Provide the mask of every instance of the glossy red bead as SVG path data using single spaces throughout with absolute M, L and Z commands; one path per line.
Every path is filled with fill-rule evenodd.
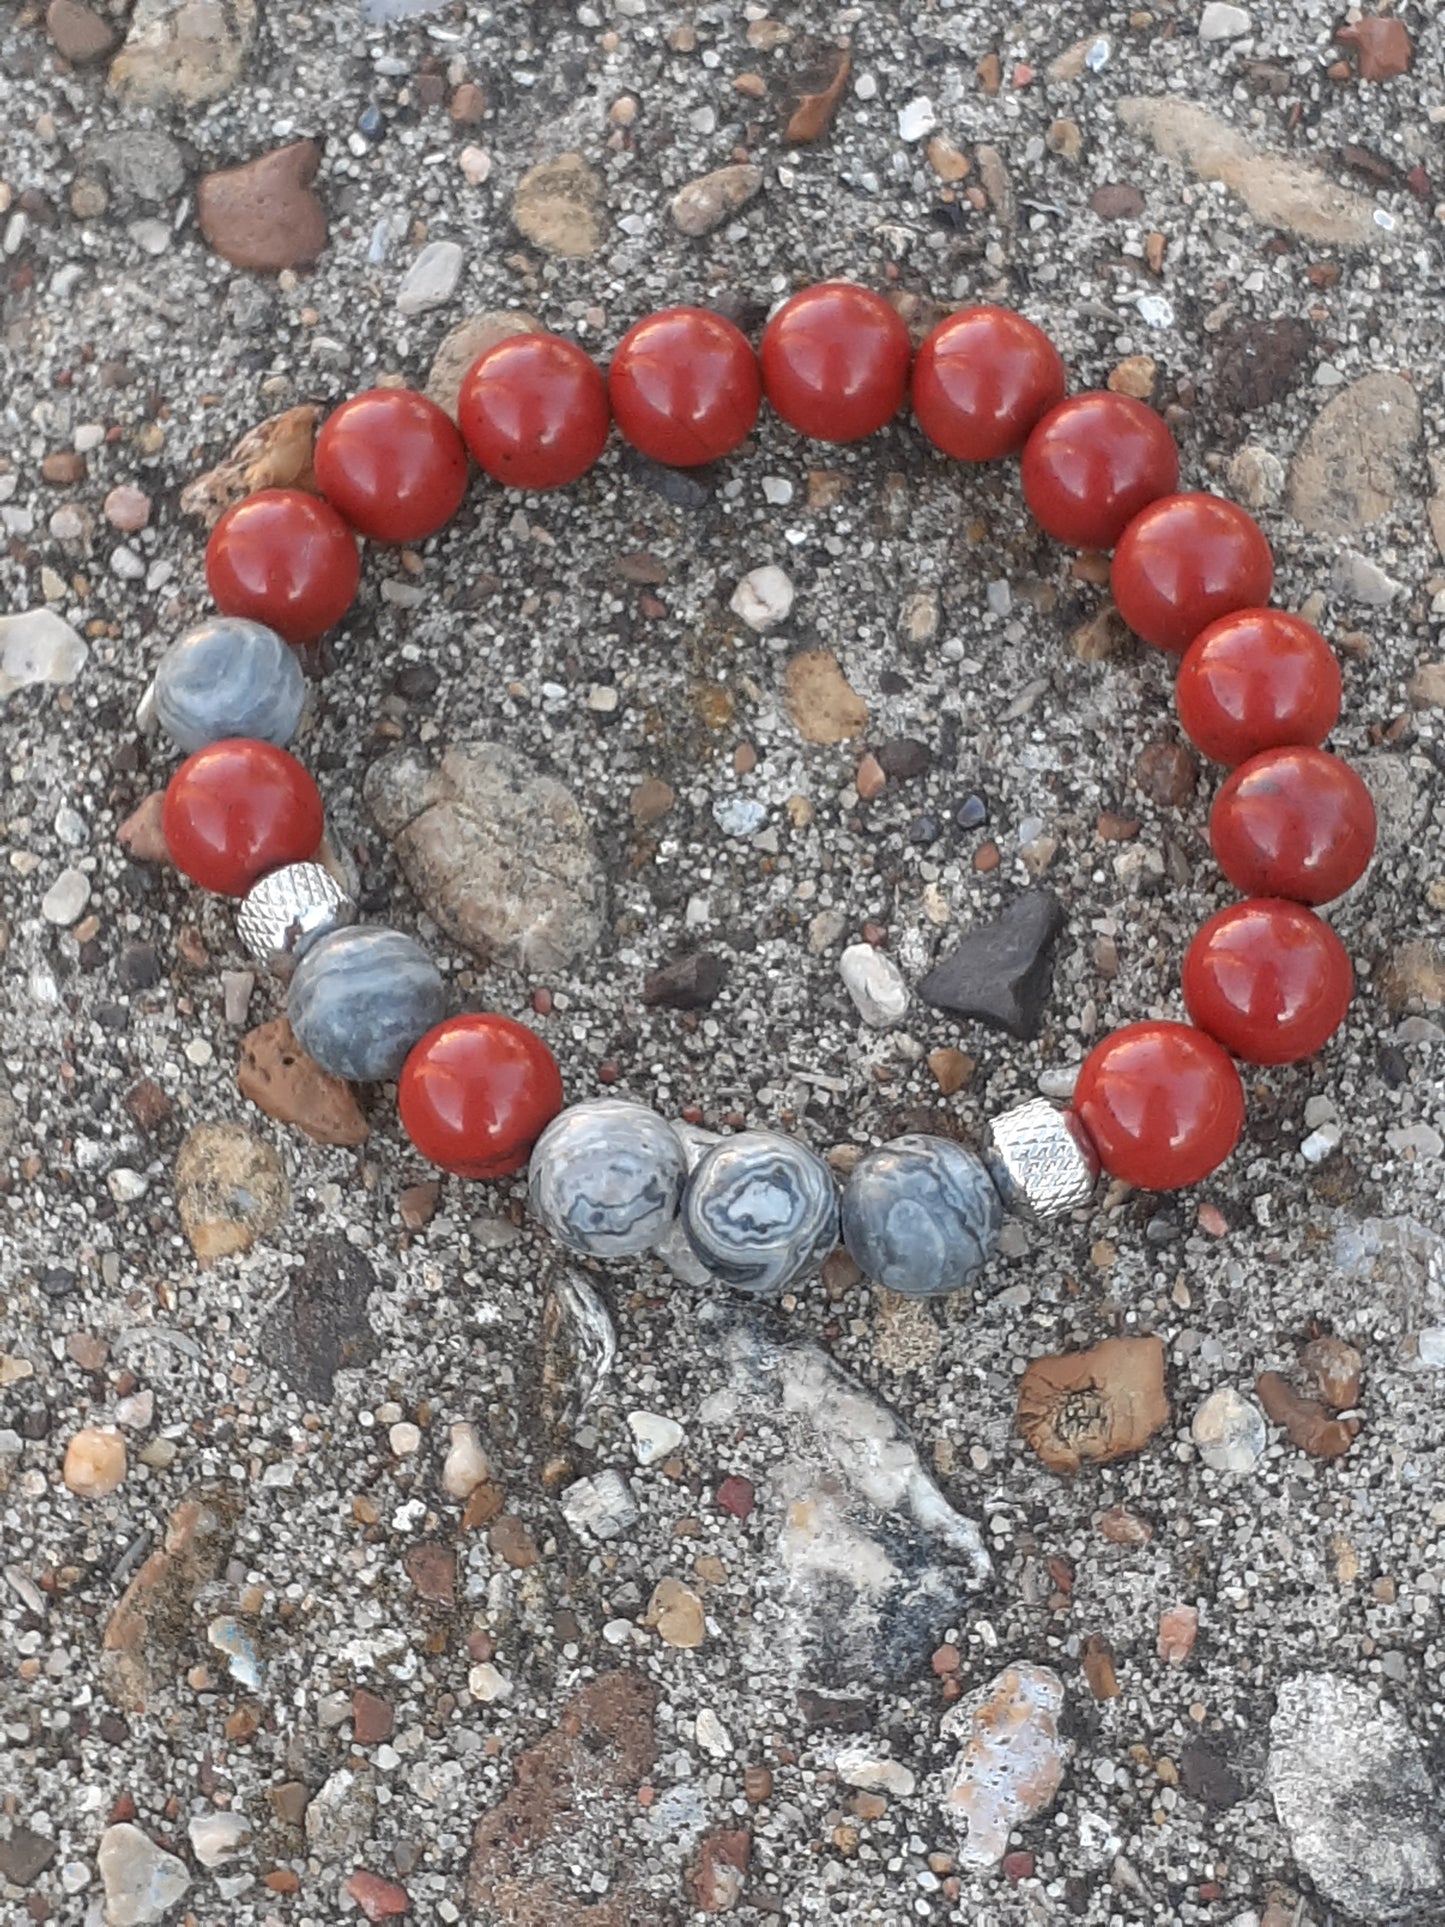
M 241 898 L 260 877 L 281 866 L 313 858 L 324 834 L 324 808 L 314 780 L 301 764 L 285 750 L 263 741 L 232 737 L 215 742 L 190 756 L 175 772 L 165 792 L 161 822 L 165 843 L 178 869 L 198 885 L 217 894 Z
M 480 357 L 464 378 L 459 395 L 459 422 L 468 447 L 483 471 L 508 487 L 533 490 L 561 487 L 579 478 L 601 456 L 611 420 L 606 383 L 595 363 L 576 343 L 551 334 L 519 334 L 500 341 Z
M 1064 398 L 1066 371 L 1058 351 L 1038 327 L 1010 309 L 988 305 L 964 308 L 941 321 L 925 339 L 914 361 L 911 386 L 912 408 L 924 434 L 949 457 L 969 461 L 991 461 L 1019 452 L 1042 416 Z
M 650 315 L 636 323 L 620 341 L 607 374 L 612 413 L 623 436 L 644 454 L 661 463 L 685 468 L 715 460 L 735 449 L 752 429 L 760 406 L 763 382 L 757 356 L 740 329 L 720 315 L 695 307 L 678 307 Z
M 1232 767 L 1267 748 L 1296 745 L 1319 746 L 1337 722 L 1341 699 L 1341 672 L 1334 653 L 1318 630 L 1299 616 L 1277 609 L 1247 608 L 1213 622 L 1188 646 L 1176 682 L 1176 704 L 1182 728 L 1203 754 Z
M 1106 391 L 1091 391 L 1063 400 L 1043 417 L 1025 443 L 1020 476 L 1029 509 L 1046 532 L 1065 544 L 1082 549 L 1111 550 L 1133 518 L 1151 502 L 1176 490 L 1179 472 L 1177 448 L 1166 424 L 1155 412 L 1136 399 Z
M 1313 746 L 1293 746 L 1264 751 L 1237 767 L 1221 786 L 1210 817 L 1210 839 L 1217 861 L 1231 883 L 1244 895 L 1280 897 L 1318 905 L 1338 897 L 1362 875 L 1374 850 L 1377 825 L 1374 805 L 1366 784 L 1347 763 Z
M 1072 1100 L 1107 1173 L 1142 1190 L 1167 1191 L 1194 1184 L 1218 1167 L 1232 1152 L 1244 1124 L 1244 1093 L 1237 1070 L 1222 1046 L 1204 1032 L 1179 1022 L 1149 1021 L 1128 1026 L 1106 1037 L 1084 1060 Z
M 911 344 L 906 325 L 892 305 L 876 292 L 839 280 L 809 287 L 788 300 L 767 323 L 760 349 L 764 388 L 773 410 L 800 433 L 825 442 L 843 443 L 863 439 L 891 421 L 903 404 L 908 385 Z
M 1353 990 L 1353 971 L 1347 954 L 1337 934 L 1308 908 L 1282 899 L 1253 898 L 1220 911 L 1201 927 L 1185 956 L 1182 973 L 1184 1000 L 1192 1021 L 1240 1059 L 1257 1064 L 1282 1064 L 1308 1058 L 1320 1050 L 1343 1021 Z
M 293 644 L 311 643 L 342 619 L 354 600 L 361 569 L 355 536 L 333 507 L 318 497 L 296 489 L 270 489 L 254 493 L 228 509 L 218 521 L 206 548 L 205 569 L 209 592 L 221 613 L 261 621 Z
M 1132 520 L 1117 543 L 1111 570 L 1111 587 L 1116 606 L 1127 625 L 1146 642 L 1168 652 L 1182 654 L 1203 629 L 1222 616 L 1267 602 L 1273 585 L 1274 567 L 1270 544 L 1253 518 L 1231 501 L 1202 491 L 1167 496 L 1148 505 Z
M 422 1037 L 409 1054 L 400 1075 L 398 1097 L 401 1122 L 413 1144 L 429 1160 L 454 1175 L 472 1179 L 504 1178 L 524 1165 L 538 1136 L 563 1106 L 560 1068 L 545 1042 L 529 1028 L 502 1015 L 469 1013 L 445 1019 Z
M 456 512 L 465 494 L 468 476 L 467 454 L 459 431 L 445 412 L 427 397 L 410 389 L 376 388 L 347 400 L 328 417 L 317 438 L 314 462 L 318 487 L 349 524 L 371 540 L 391 544 L 417 543 L 444 526 Z

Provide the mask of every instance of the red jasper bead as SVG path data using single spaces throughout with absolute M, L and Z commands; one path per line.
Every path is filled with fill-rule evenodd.
M 317 497 L 296 489 L 260 490 L 232 506 L 220 517 L 206 547 L 205 572 L 211 595 L 221 613 L 261 621 L 295 646 L 314 641 L 341 619 L 352 604 L 359 582 L 360 564 L 355 536 L 333 507 Z
M 325 833 L 323 805 L 313 778 L 289 752 L 259 739 L 229 738 L 211 744 L 188 757 L 174 774 L 165 792 L 162 815 L 163 837 L 176 867 L 194 882 L 217 894 L 242 898 L 260 877 L 282 866 L 312 859 Z
M 613 415 L 623 436 L 646 455 L 661 463 L 684 467 L 710 462 L 734 450 L 752 430 L 761 403 L 762 379 L 757 356 L 741 331 L 724 317 L 697 307 L 676 307 L 643 318 L 622 337 L 608 371 L 608 388 Z
M 1273 585 L 1274 568 L 1271 547 L 1256 521 L 1234 503 L 1206 492 L 1168 495 L 1144 508 L 1125 529 L 1112 559 L 1111 588 L 1118 611 L 1130 628 L 1154 647 L 1182 654 L 1205 627 L 1230 612 L 1266 603 Z
M 563 1106 L 560 1068 L 548 1046 L 529 1028 L 502 1015 L 469 1013 L 443 1020 L 418 1041 L 407 1058 L 400 1075 L 398 1095 L 401 1122 L 413 1144 L 429 1160 L 454 1175 L 474 1179 L 500 1178 L 523 1167 L 538 1136 Z
M 843 443 L 863 439 L 890 421 L 901 408 L 907 391 L 911 346 L 907 327 L 895 309 L 881 295 L 852 283 L 837 281 L 806 288 L 783 304 L 766 326 L 760 349 L 764 387 L 770 404 L 783 419 L 804 435 L 826 442 Z
M 1197 747 L 1213 760 L 1233 766 L 1270 747 L 1321 744 L 1339 717 L 1342 678 L 1335 655 L 1318 631 L 1301 617 L 1276 609 L 1248 608 L 1211 622 L 1191 643 L 1180 666 L 1174 695 L 1182 727 Z
M 1311 911 L 1296 902 L 1255 897 L 1220 911 L 1202 926 L 1187 951 L 1182 972 L 1184 1000 L 1191 1019 L 1237 1057 L 1254 1064 L 1282 1064 L 1308 1058 L 1322 1048 L 1344 1018 L 1353 991 L 1353 972 L 1347 953 L 1335 932 Z
M 1324 903 L 1342 894 L 1364 873 L 1374 849 L 1377 825 L 1374 805 L 1366 784 L 1347 763 L 1311 745 L 1267 749 L 1236 768 L 1221 787 L 1211 813 L 1210 836 L 1214 854 L 1229 881 L 1244 895 L 1282 897 L 1309 904 Z
M 318 487 L 344 518 L 367 538 L 392 545 L 421 541 L 452 519 L 464 496 L 468 477 L 467 453 L 459 431 L 444 411 L 427 397 L 413 390 L 376 388 L 347 400 L 330 415 L 317 436 L 314 464 Z
M 518 334 L 496 343 L 475 362 L 463 380 L 459 397 L 459 422 L 468 447 L 480 466 L 497 481 L 513 488 L 538 490 L 561 487 L 577 479 L 593 465 L 606 445 L 610 416 L 606 385 L 598 367 L 578 345 L 554 334 Z
M 1073 1102 L 1107 1173 L 1142 1190 L 1169 1191 L 1198 1182 L 1230 1156 L 1244 1122 L 1244 1094 L 1237 1070 L 1221 1045 L 1203 1032 L 1181 1023 L 1147 1020 L 1112 1033 L 1091 1051 L 1080 1070 Z
M 1179 471 L 1177 447 L 1164 421 L 1137 399 L 1104 391 L 1091 391 L 1063 400 L 1040 420 L 1023 450 L 1021 480 L 1028 507 L 1045 531 L 1065 544 L 1082 549 L 1111 549 L 1135 516 L 1151 502 L 1176 490 Z
M 951 458 L 970 461 L 991 461 L 1019 452 L 1041 417 L 1064 397 L 1066 381 L 1064 365 L 1056 348 L 1039 328 L 1012 310 L 988 305 L 965 308 L 942 320 L 925 339 L 913 364 L 911 402 L 920 427 L 932 442 Z

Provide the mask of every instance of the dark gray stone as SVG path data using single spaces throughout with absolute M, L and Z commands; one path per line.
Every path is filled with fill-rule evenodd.
M 334 1373 L 371 1363 L 380 1351 L 367 1311 L 367 1298 L 378 1282 L 375 1270 L 363 1254 L 344 1237 L 329 1235 L 316 1238 L 307 1248 L 300 1271 L 293 1278 L 260 1333 L 259 1347 L 263 1357 L 304 1396 L 325 1404 L 334 1396 Z
M 1206 1806 L 1218 1810 L 1230 1808 L 1244 1798 L 1245 1790 L 1243 1783 L 1224 1758 L 1205 1742 L 1193 1740 L 1184 1743 L 1180 1758 L 1181 1777 L 1186 1793 Z
M 720 958 L 709 952 L 698 952 L 681 957 L 651 973 L 644 983 L 643 999 L 644 1005 L 688 1009 L 702 1008 L 712 1003 L 722 988 L 726 974 L 726 967 Z
M 22 1888 L 28 1888 L 54 1861 L 57 1850 L 55 1841 L 18 1822 L 12 1822 L 8 1832 L 0 1832 L 0 1879 Z
M 873 754 L 886 776 L 893 780 L 907 780 L 924 774 L 931 766 L 932 754 L 928 745 L 918 739 L 904 737 L 889 740 L 878 746 Z
M 1051 983 L 1053 949 L 1064 922 L 1062 908 L 1051 892 L 1031 889 L 1015 900 L 995 923 L 972 926 L 949 954 L 940 959 L 918 987 L 918 996 L 930 1006 L 977 1021 L 1027 1042 L 1038 1035 Z

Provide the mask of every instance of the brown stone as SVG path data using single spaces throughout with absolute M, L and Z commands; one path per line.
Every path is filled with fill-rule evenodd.
M 789 660 L 785 674 L 784 700 L 789 715 L 805 742 L 832 744 L 861 735 L 867 728 L 868 712 L 866 703 L 848 683 L 834 654 L 822 649 L 802 652 Z
M 484 1480 L 472 1490 L 466 1501 L 462 1517 L 463 1530 L 473 1531 L 498 1519 L 504 1500 L 503 1489 L 492 1480 Z
M 239 1495 L 220 1487 L 201 1487 L 186 1495 L 170 1518 L 162 1547 L 151 1553 L 125 1590 L 105 1629 L 100 1673 L 108 1695 L 126 1712 L 146 1711 L 182 1671 L 187 1651 L 200 1637 L 192 1606 L 198 1594 L 219 1579 L 229 1556 L 240 1506 Z
M 1314 351 L 1314 333 L 1307 321 L 1287 316 L 1241 324 L 1220 335 L 1214 353 L 1214 398 L 1219 407 L 1233 414 L 1249 413 L 1275 404 L 1307 378 Z
M 262 489 L 291 488 L 316 493 L 313 457 L 321 410 L 316 404 L 300 404 L 249 429 L 222 463 L 187 485 L 179 498 L 182 512 L 200 517 L 209 529 L 232 504 Z
M 744 1796 L 750 1804 L 763 1804 L 771 1798 L 773 1787 L 772 1770 L 765 1765 L 753 1764 L 745 1769 L 743 1779 Z
M 865 801 L 875 799 L 885 789 L 887 778 L 879 760 L 870 752 L 866 752 L 860 760 L 855 775 L 855 787 L 860 798 Z
M 210 247 L 234 266 L 273 272 L 314 262 L 327 244 L 327 223 L 323 206 L 311 186 L 320 165 L 321 150 L 315 141 L 294 141 L 240 166 L 207 174 L 196 187 L 197 220 Z
M 424 1541 L 410 1547 L 404 1555 L 403 1564 L 409 1578 L 420 1597 L 428 1602 L 450 1606 L 455 1601 L 456 1555 L 451 1547 L 432 1541 Z
M 364 1868 L 352 1874 L 345 1884 L 345 1892 L 355 1902 L 367 1921 L 375 1922 L 402 1917 L 410 1911 L 410 1898 L 402 1887 Z
M 674 224 L 683 234 L 697 238 L 712 232 L 730 215 L 748 203 L 762 188 L 764 176 L 761 168 L 751 163 L 733 163 L 690 181 L 673 198 L 670 205 Z
M 510 1514 L 505 1514 L 495 1519 L 488 1534 L 488 1542 L 492 1551 L 510 1567 L 521 1570 L 529 1569 L 538 1563 L 539 1554 L 528 1528 L 520 1518 Z
M 1132 1513 L 1125 1506 L 1115 1506 L 1105 1511 L 1097 1521 L 1100 1534 L 1111 1543 L 1132 1546 L 1147 1544 L 1153 1539 L 1153 1529 L 1147 1521 Z
M 627 1841 L 638 1787 L 654 1764 L 656 1689 L 636 1672 L 614 1671 L 591 1682 L 568 1703 L 557 1726 L 515 1760 L 512 1791 L 476 1825 L 467 1896 L 480 1918 L 514 1927 L 636 1927 L 659 1918 L 656 1906 L 631 1885 Z M 608 1898 L 598 1901 L 586 1888 L 575 1892 L 566 1868 L 573 1864 L 612 1879 Z
M 1052 1470 L 1076 1473 L 1084 1463 L 1104 1463 L 1139 1450 L 1170 1417 L 1164 1382 L 1164 1348 L 1161 1340 L 1152 1336 L 1107 1340 L 1087 1350 L 1043 1357 L 1030 1362 L 1019 1385 L 1017 1430 Z
M 1096 821 L 1096 834 L 1101 842 L 1120 842 L 1131 841 L 1138 836 L 1141 826 L 1138 820 L 1113 812 L 1106 811 L 1100 813 Z
M 142 1078 L 128 1091 L 125 1098 L 126 1109 L 139 1129 L 150 1135 L 171 1115 L 171 1102 L 162 1088 L 152 1079 Z
M 299 1828 L 303 1823 L 310 1797 L 309 1791 L 304 1782 L 297 1780 L 270 1787 L 267 1798 L 277 1822 L 284 1827 Z
M 852 65 L 851 47 L 845 43 L 838 51 L 833 74 L 824 86 L 815 91 L 803 92 L 787 122 L 784 139 L 791 144 L 808 144 L 821 139 L 828 129 L 847 85 Z
M 584 257 L 595 253 L 603 237 L 603 190 L 599 178 L 579 153 L 571 152 L 532 167 L 519 181 L 513 201 L 512 220 L 523 235 L 546 253 L 566 257 Z
M 1086 1639 L 1082 1655 L 1082 1667 L 1091 1693 L 1096 1701 L 1105 1701 L 1118 1697 L 1119 1688 L 1112 1650 L 1107 1639 L 1102 1634 L 1093 1634 Z
M 72 486 L 85 480 L 87 469 L 84 456 L 73 450 L 57 450 L 45 456 L 42 461 L 41 474 L 44 482 L 53 486 Z
M 117 36 L 108 22 L 79 0 L 51 0 L 46 15 L 47 32 L 59 52 L 77 66 L 105 59 L 117 45 Z
M 1150 801 L 1160 807 L 1183 807 L 1193 798 L 1198 778 L 1198 761 L 1193 751 L 1183 742 L 1161 741 L 1146 746 L 1136 761 L 1134 775 L 1139 788 Z
M 1153 395 L 1158 375 L 1157 363 L 1148 355 L 1132 355 L 1119 362 L 1111 371 L 1107 379 L 1107 386 L 1110 391 L 1146 401 Z
M 1134 219 L 1143 213 L 1145 205 L 1144 195 L 1131 183 L 1118 182 L 1101 185 L 1090 197 L 1089 206 L 1101 219 L 1114 220 Z
M 390 1739 L 394 1730 L 394 1713 L 389 1701 L 359 1687 L 352 1695 L 352 1714 L 353 1736 L 356 1743 L 363 1746 L 377 1745 Z
M 424 1227 L 435 1213 L 440 1195 L 440 1182 L 435 1180 L 426 1180 L 403 1189 L 398 1199 L 398 1213 L 406 1230 L 417 1231 Z
M 1348 537 L 1388 516 L 1414 464 L 1422 420 L 1420 403 L 1414 387 L 1399 375 L 1375 370 L 1338 392 L 1323 408 L 1296 451 L 1290 465 L 1286 500 L 1289 511 L 1302 526 L 1316 534 Z
M 1420 665 L 1409 685 L 1408 692 L 1413 706 L 1423 709 L 1445 709 L 1445 661 L 1435 661 Z M 1445 507 L 1445 497 L 1441 504 Z
M 1359 1402 L 1362 1361 L 1360 1352 L 1345 1340 L 1331 1335 L 1322 1335 L 1308 1342 L 1301 1353 L 1300 1365 L 1304 1387 L 1309 1394 L 1337 1412 L 1353 1408 Z
M 502 341 L 518 334 L 541 332 L 541 324 L 524 311 L 483 311 L 466 317 L 452 328 L 443 339 L 433 359 L 425 387 L 426 395 L 455 421 L 458 415 L 459 393 L 463 379 L 482 354 Z
M 970 1079 L 976 1068 L 976 1060 L 954 1047 L 939 1047 L 930 1053 L 927 1062 L 941 1093 L 946 1097 L 957 1093 Z
M 1445 1007 L 1445 945 L 1419 940 L 1400 945 L 1377 967 L 1376 980 L 1387 1008 L 1392 1014 L 1399 1015 L 1416 1005 L 1428 1011 Z
M 744 1829 L 716 1830 L 707 1835 L 700 1844 L 698 1860 L 692 1876 L 692 1887 L 698 1907 L 704 1913 L 730 1912 L 740 1900 L 750 1857 L 751 1841 L 749 1833 Z
M 452 98 L 449 109 L 450 117 L 455 124 L 470 125 L 482 120 L 487 110 L 487 101 L 482 89 L 474 83 L 467 81 L 458 86 Z
M 634 822 L 639 828 L 648 827 L 662 818 L 671 810 L 676 801 L 675 791 L 664 781 L 655 777 L 645 777 L 633 790 L 628 804 Z
M 366 1141 L 370 1130 L 354 1090 L 348 1082 L 325 1071 L 301 1049 L 285 1016 L 253 1029 L 242 1042 L 237 1078 L 240 1093 L 271 1118 L 295 1127 L 320 1144 L 351 1147 Z
M 663 1642 L 675 1648 L 690 1649 L 701 1645 L 707 1635 L 702 1602 L 693 1591 L 676 1578 L 663 1577 L 654 1588 L 643 1624 L 656 1631 Z
M 1409 72 L 1413 54 L 1413 45 L 1408 29 L 1400 19 L 1382 16 L 1370 16 L 1340 28 L 1335 36 L 1338 43 L 1357 50 L 1359 78 L 1371 82 L 1382 82 Z
M 1197 1609 L 1187 1606 L 1177 1606 L 1167 1610 L 1161 1615 L 1158 1628 L 1157 1647 L 1159 1657 L 1171 1667 L 1180 1667 L 1187 1661 L 1193 1649 L 1199 1628 L 1199 1615 Z
M 117 840 L 132 861 L 172 867 L 172 860 L 163 833 L 164 790 L 150 793 L 121 824 L 117 832 Z
M 273 1147 L 237 1123 L 215 1122 L 195 1125 L 182 1142 L 176 1159 L 174 1189 L 181 1226 L 197 1257 L 204 1262 L 249 1250 L 256 1241 L 282 1221 L 290 1205 L 289 1189 L 283 1166 Z
M 1256 1380 L 1255 1391 L 1269 1419 L 1281 1426 L 1290 1443 L 1313 1457 L 1329 1460 L 1342 1456 L 1349 1450 L 1360 1429 L 1360 1420 L 1353 1418 L 1340 1419 L 1332 1416 L 1321 1400 L 1306 1397 L 1294 1390 L 1280 1373 L 1266 1372 Z

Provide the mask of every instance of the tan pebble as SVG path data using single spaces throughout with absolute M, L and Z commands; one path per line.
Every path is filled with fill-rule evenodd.
M 691 1589 L 675 1578 L 663 1578 L 654 1588 L 643 1624 L 656 1631 L 665 1644 L 682 1649 L 695 1648 L 703 1643 L 706 1631 L 702 1602 Z
M 667 37 L 667 44 L 671 51 L 678 53 L 689 53 L 695 50 L 697 42 L 695 27 L 689 23 L 683 23 L 670 28 Z
M 637 120 L 638 102 L 632 96 L 623 96 L 614 101 L 609 111 L 609 119 L 615 126 L 622 127 L 630 126 Z
M 1117 363 L 1107 378 L 1107 385 L 1110 391 L 1145 401 L 1153 394 L 1157 380 L 1157 363 L 1148 355 L 1132 355 Z
M 801 829 L 808 827 L 814 819 L 815 808 L 810 798 L 794 793 L 786 800 L 785 809 L 790 822 L 794 828 Z
M 763 169 L 751 163 L 736 163 L 716 169 L 688 183 L 672 198 L 671 211 L 674 223 L 685 236 L 698 237 L 711 233 L 731 214 L 739 210 L 756 196 L 763 184 Z
M 116 1491 L 124 1481 L 127 1469 L 125 1442 L 117 1430 L 86 1427 L 73 1436 L 66 1449 L 62 1475 L 68 1490 L 85 1499 L 103 1498 Z
M 513 199 L 512 218 L 524 236 L 549 255 L 576 258 L 592 255 L 603 239 L 603 193 L 601 180 L 580 154 L 572 152 L 538 164 L 520 179 Z
M 230 504 L 264 488 L 295 488 L 314 493 L 313 451 L 321 410 L 316 404 L 300 404 L 256 425 L 241 438 L 224 461 L 186 486 L 179 501 L 183 513 L 197 516 L 210 528 Z
M 976 66 L 976 72 L 980 85 L 987 94 L 996 94 L 1001 90 L 1002 70 L 1000 58 L 997 53 L 989 52 L 980 59 Z
M 871 800 L 877 797 L 886 786 L 886 776 L 877 759 L 869 752 L 860 760 L 855 775 L 855 789 L 862 800 Z
M 773 1774 L 767 1766 L 755 1764 L 745 1768 L 743 1784 L 745 1798 L 752 1804 L 760 1804 L 765 1802 L 771 1797 L 773 1785 Z
M 485 115 L 487 104 L 483 90 L 473 82 L 463 82 L 456 90 L 452 98 L 449 109 L 450 118 L 455 124 L 466 125 L 477 122 Z
M 1145 259 L 1150 271 L 1157 275 L 1162 273 L 1164 267 L 1167 249 L 1167 237 L 1155 229 L 1149 233 L 1145 246 Z
M 411 1231 L 421 1230 L 435 1213 L 440 1194 L 440 1183 L 434 1180 L 426 1180 L 408 1187 L 400 1193 L 397 1203 L 398 1213 L 405 1228 Z
M 664 780 L 654 777 L 646 777 L 634 789 L 628 803 L 634 822 L 639 828 L 647 827 L 660 820 L 672 809 L 676 801 L 676 793 Z
M 1051 151 L 1070 161 L 1074 161 L 1079 157 L 1082 147 L 1082 133 L 1077 123 L 1071 119 L 1061 118 L 1055 120 L 1048 129 L 1045 138 L 1046 145 Z
M 443 339 L 432 361 L 425 387 L 426 396 L 455 420 L 461 383 L 470 368 L 483 353 L 503 340 L 518 334 L 540 332 L 540 325 L 531 315 L 519 310 L 484 311 L 468 316 L 452 328 Z
M 1187 1661 L 1193 1649 L 1199 1628 L 1199 1615 L 1197 1609 L 1187 1606 L 1177 1606 L 1161 1614 L 1158 1633 L 1158 1656 L 1172 1667 L 1180 1667 Z
M 150 520 L 152 506 L 150 497 L 142 490 L 130 484 L 120 484 L 108 492 L 103 505 L 103 513 L 112 526 L 123 532 L 134 533 L 146 528 Z
M 281 1222 L 290 1206 L 289 1188 L 281 1160 L 272 1146 L 237 1123 L 209 1122 L 194 1126 L 182 1142 L 176 1160 L 174 1186 L 180 1223 L 195 1253 L 203 1262 L 246 1251 Z
M 451 1425 L 450 1444 L 442 1472 L 443 1487 L 449 1496 L 460 1501 L 468 1498 L 476 1488 L 493 1475 L 492 1464 L 479 1439 L 475 1426 L 464 1421 Z
M 768 90 L 766 81 L 762 75 L 756 73 L 749 72 L 738 75 L 733 82 L 734 90 L 748 98 L 757 99 L 765 98 Z
M 971 163 L 967 155 L 950 140 L 940 135 L 935 135 L 928 141 L 925 151 L 928 163 L 938 178 L 947 183 L 956 184 L 966 178 L 971 171 Z
M 128 856 L 135 862 L 171 866 L 171 859 L 162 828 L 164 792 L 158 791 L 148 795 L 118 828 L 117 839 Z
M 790 658 L 785 674 L 785 704 L 790 718 L 805 741 L 822 744 L 839 743 L 859 735 L 867 728 L 868 714 L 866 703 L 848 683 L 835 656 L 827 650 L 809 650 Z
M 929 1053 L 928 1066 L 942 1094 L 949 1097 L 964 1087 L 976 1069 L 976 1060 L 954 1047 L 940 1047 Z

